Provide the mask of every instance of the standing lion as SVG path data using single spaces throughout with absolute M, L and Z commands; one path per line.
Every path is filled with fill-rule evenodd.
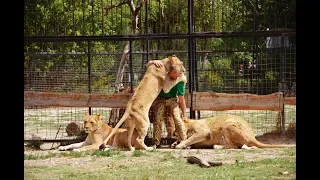
M 147 147 L 144 142 L 150 123 L 148 114 L 151 106 L 153 102 L 159 94 L 162 89 L 167 93 L 174 86 L 179 82 L 188 80 L 184 74 L 185 70 L 183 63 L 180 59 L 174 56 L 170 56 L 162 60 L 164 66 L 159 68 L 152 64 L 148 65 L 146 72 L 143 78 L 134 92 L 133 95 L 127 104 L 126 109 L 124 114 L 115 127 L 109 135 L 103 142 L 98 149 L 106 149 L 106 144 L 109 140 L 115 133 L 120 126 L 125 122 L 128 130 L 128 149 L 132 151 L 136 149 L 150 150 L 154 148 L 150 147 Z M 135 129 L 138 135 L 136 142 L 135 147 L 132 146 L 131 141 L 132 135 Z M 173 70 L 181 75 L 176 79 L 172 79 L 168 72 Z

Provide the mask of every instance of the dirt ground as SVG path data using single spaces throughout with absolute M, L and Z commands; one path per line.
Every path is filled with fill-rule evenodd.
M 239 150 L 244 153 L 247 161 L 255 161 L 260 159 L 273 158 L 278 157 L 279 153 L 279 148 L 268 148 L 258 152 L 254 151 L 246 151 L 238 149 L 225 151 L 214 151 L 211 149 L 191 149 L 185 150 L 175 149 L 171 149 L 165 146 L 157 150 L 161 152 L 168 151 L 174 152 L 172 154 L 177 157 L 186 157 L 191 155 L 195 155 L 199 156 L 208 160 L 220 160 L 224 163 L 234 163 L 236 159 L 239 154 Z M 264 143 L 271 144 L 296 144 L 296 137 L 281 137 L 277 135 L 269 134 L 255 138 Z M 68 164 L 69 162 L 64 158 L 52 158 L 41 160 L 35 160 L 37 161 L 29 160 L 25 160 L 24 164 L 30 166 L 37 165 L 52 166 L 60 164 Z M 60 153 L 64 151 L 59 151 L 55 148 L 50 150 L 36 150 L 25 148 L 26 149 L 24 153 L 27 155 L 31 154 L 36 155 L 44 155 L 50 153 Z M 76 164 L 81 165 L 81 164 L 90 162 L 90 156 L 88 157 L 76 158 L 71 162 Z M 128 157 L 133 152 L 127 151 L 122 152 Z M 51 148 L 52 143 L 49 144 Z
M 269 134 L 265 134 L 261 136 L 257 136 L 256 139 L 259 141 L 263 143 L 270 144 L 296 144 L 296 138 L 295 134 L 288 136 L 290 135 L 286 136 L 279 136 L 278 134 L 274 134 L 270 133 Z

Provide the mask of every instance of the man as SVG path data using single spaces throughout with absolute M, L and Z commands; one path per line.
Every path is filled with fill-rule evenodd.
M 184 96 L 185 94 L 185 82 L 181 81 L 174 86 L 167 94 L 162 90 L 153 104 L 154 110 L 153 134 L 153 148 L 157 148 L 161 147 L 160 143 L 162 131 L 162 119 L 166 123 L 170 123 L 170 116 L 169 118 L 168 113 L 172 115 L 174 122 L 175 128 L 179 135 L 179 140 L 184 140 L 187 138 L 185 126 L 183 120 L 187 120 L 186 111 L 186 105 Z M 153 60 L 148 62 L 148 64 L 153 64 L 157 67 L 162 67 L 163 65 L 162 60 Z M 172 71 L 168 72 L 171 78 L 176 79 L 181 75 L 174 70 L 170 70 Z M 172 131 L 172 125 L 167 126 L 168 135 L 170 136 L 173 132 Z M 182 113 L 180 113 L 180 108 L 181 110 Z

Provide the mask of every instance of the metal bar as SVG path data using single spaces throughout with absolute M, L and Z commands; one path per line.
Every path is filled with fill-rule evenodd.
M 257 31 L 255 32 L 249 31 L 245 32 L 206 32 L 182 33 L 170 34 L 166 33 L 154 34 L 136 34 L 128 35 L 94 36 L 24 36 L 24 42 L 61 42 L 84 41 L 98 41 L 102 40 L 115 41 L 141 40 L 151 40 L 155 39 L 159 40 L 168 39 L 186 39 L 190 37 L 193 38 L 210 38 L 235 37 L 240 36 L 238 37 L 243 37 L 247 36 L 250 37 L 255 36 L 259 37 L 282 36 L 296 36 L 296 31 Z
M 148 1 L 146 1 L 145 6 L 145 34 L 148 34 L 149 21 L 147 20 L 149 19 L 148 12 L 149 14 L 148 9 Z M 149 62 L 149 40 L 146 40 L 146 55 L 145 59 L 146 57 L 146 62 Z
M 82 56 L 87 55 L 87 53 L 88 52 L 24 52 L 24 55 L 34 55 L 41 56 L 41 55 L 45 56 L 50 55 L 50 56 L 55 55 L 57 56 L 62 55 Z M 148 54 L 146 55 L 155 54 L 166 54 L 170 55 L 171 54 L 182 53 L 186 53 L 189 51 L 156 51 L 158 50 L 152 51 L 148 51 L 148 47 L 146 50 L 147 51 L 132 52 L 132 54 Z M 240 50 L 198 50 L 197 53 L 225 53 L 244 52 L 250 52 L 253 50 L 243 49 L 244 50 L 238 49 Z M 91 55 L 119 55 L 124 54 L 121 52 L 96 52 L 92 53 L 91 51 Z M 261 47 L 260 50 L 266 50 L 266 48 L 262 49 Z M 295 50 L 295 48 L 291 48 L 291 50 Z
M 192 36 L 193 31 L 194 33 L 193 24 L 193 0 L 188 0 L 188 36 L 189 34 L 188 41 L 188 58 L 189 76 L 189 93 L 190 93 L 192 98 L 193 98 L 192 93 L 194 90 L 194 80 L 193 82 L 194 74 L 194 53 L 193 49 L 194 51 L 193 45 L 194 47 L 194 40 Z M 192 110 L 192 108 L 193 100 L 191 99 L 190 117 L 191 119 L 195 119 L 195 111 Z
M 88 41 L 88 92 L 90 95 L 91 91 L 91 41 Z M 88 108 L 90 116 L 92 111 L 91 108 L 91 107 Z
M 91 17 L 92 15 L 91 23 L 93 36 L 94 36 L 96 31 L 95 32 L 94 19 L 94 0 L 91 0 Z
M 129 66 L 130 72 L 130 88 L 131 88 L 130 92 L 133 92 L 133 80 L 134 76 L 133 71 L 132 52 L 132 41 L 129 41 L 129 64 L 130 68 Z
M 284 37 L 281 37 L 281 44 L 279 52 L 280 56 L 280 71 L 281 87 L 282 87 L 281 89 L 283 97 L 284 97 L 285 91 L 286 91 L 285 86 L 285 63 L 286 65 L 284 54 Z M 284 136 L 285 136 L 286 132 L 285 127 L 285 117 L 284 108 L 281 112 L 281 135 Z M 284 107 L 284 104 L 283 105 Z
M 256 35 L 253 35 L 253 39 L 252 54 L 252 60 L 253 58 L 252 64 L 256 64 L 258 66 L 257 64 L 259 63 L 257 57 L 256 53 L 257 45 L 257 40 Z M 253 17 L 254 18 L 253 25 L 253 32 L 255 33 L 257 30 L 257 17 L 256 13 L 258 9 L 258 2 L 259 1 L 255 0 L 255 3 Z M 259 89 L 260 87 L 259 83 L 257 83 L 256 88 L 256 93 L 258 94 L 260 93 Z M 254 78 L 251 78 L 251 82 L 253 80 L 252 79 Z M 260 78 L 260 76 L 257 77 Z M 252 82 L 250 83 L 253 84 Z M 251 86 L 252 89 L 252 85 Z

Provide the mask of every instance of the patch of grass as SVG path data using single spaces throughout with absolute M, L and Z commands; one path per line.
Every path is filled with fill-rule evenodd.
M 46 159 L 55 157 L 58 155 L 55 153 L 49 153 L 45 155 L 35 154 L 31 154 L 27 155 L 29 154 L 24 154 L 24 160 L 33 160 Z
M 117 155 L 121 154 L 120 153 L 120 151 L 118 150 L 110 150 L 104 151 L 96 150 L 98 151 L 94 151 L 91 155 L 94 155 L 100 157 L 104 157 L 102 156 L 107 157 L 111 157 Z
M 45 180 L 46 179 L 75 179 L 79 180 L 86 179 L 95 180 L 106 179 L 110 180 L 117 179 L 173 179 L 177 180 L 212 179 L 296 179 L 296 152 L 295 148 L 281 148 L 277 149 L 263 149 L 262 151 L 254 150 L 213 150 L 211 156 L 207 158 L 216 160 L 218 156 L 224 165 L 208 168 L 201 167 L 197 164 L 191 164 L 187 163 L 186 159 L 179 155 L 180 151 L 163 151 L 159 150 L 155 152 L 143 151 L 145 155 L 136 158 L 132 158 L 134 152 L 130 153 L 121 153 L 122 158 L 107 157 L 98 155 L 90 161 L 82 161 L 80 157 L 64 161 L 59 160 L 63 155 L 54 154 L 54 153 L 43 156 L 42 158 L 52 156 L 49 164 L 41 163 L 37 165 L 37 161 L 29 161 L 38 158 L 38 156 L 26 156 L 24 168 L 24 176 L 26 180 L 31 179 Z M 81 153 L 85 157 L 91 156 L 95 153 Z M 65 153 L 69 156 L 76 156 L 76 154 L 70 153 Z M 112 153 L 118 153 L 116 150 Z M 200 149 L 199 153 L 203 153 Z M 185 150 L 181 152 L 187 153 Z M 193 154 L 197 153 L 194 150 Z M 258 156 L 258 158 L 251 158 Z M 102 153 L 105 151 L 99 151 Z
M 151 149 L 153 150 L 149 150 L 148 152 L 160 152 L 156 149 Z
M 285 155 L 289 156 L 296 157 L 296 151 L 291 150 L 294 148 L 285 148 L 285 150 L 284 148 L 281 154 L 281 155 Z
M 163 152 L 164 156 L 159 160 L 162 162 L 174 159 L 176 158 L 173 154 L 172 152 Z
M 87 152 L 77 152 L 71 151 L 69 152 L 64 152 L 60 153 L 62 157 L 72 157 L 77 158 L 84 157 L 90 154 Z
M 137 157 L 139 157 L 145 155 L 145 153 L 143 151 L 139 150 L 134 150 L 132 154 L 132 156 Z
M 55 153 L 50 152 L 47 154 L 24 154 L 24 160 L 32 160 L 45 159 L 57 157 L 57 158 L 62 157 L 68 157 L 79 158 L 84 157 L 90 155 L 88 152 L 77 152 L 69 151 L 71 152 L 67 152 Z

